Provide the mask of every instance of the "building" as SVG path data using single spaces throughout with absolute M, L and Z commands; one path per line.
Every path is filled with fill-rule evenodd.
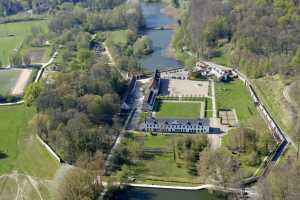
M 144 124 L 144 128 L 143 126 L 144 131 L 151 132 L 174 133 L 209 133 L 210 125 L 209 119 L 205 118 L 191 119 L 160 119 L 152 117 L 149 117 L 145 119 Z
M 154 74 L 154 75 L 153 79 L 149 87 L 145 96 L 143 107 L 144 112 L 145 111 L 149 111 L 153 110 L 154 105 L 155 105 L 156 98 L 159 93 L 161 80 L 160 73 L 159 69 L 158 71 L 157 69 Z
M 187 80 L 189 76 L 189 71 L 182 67 L 178 67 L 174 68 L 165 70 L 162 70 L 160 71 L 161 79 L 174 79 Z
M 137 77 L 134 75 L 132 75 L 129 81 L 128 88 L 126 94 L 125 94 L 123 99 L 122 102 L 121 109 L 126 111 L 131 109 L 130 105 L 131 98 L 135 93 L 137 81 Z

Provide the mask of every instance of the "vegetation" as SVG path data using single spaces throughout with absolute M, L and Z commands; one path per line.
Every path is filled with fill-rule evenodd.
M 200 117 L 202 106 L 201 108 L 201 103 L 205 103 L 203 102 L 200 103 L 196 102 L 187 103 L 185 102 L 172 102 L 162 101 L 158 101 L 156 106 L 155 111 L 156 111 L 155 116 L 161 118 L 195 118 Z
M 248 75 L 254 77 L 260 77 L 265 74 L 281 73 L 287 75 L 296 75 L 299 71 L 299 61 L 298 57 L 300 40 L 299 39 L 299 12 L 300 6 L 298 1 L 291 0 L 263 1 L 254 1 L 249 0 L 245 1 L 239 0 L 222 2 L 218 0 L 192 0 L 190 3 L 189 13 L 183 19 L 183 23 L 181 36 L 182 40 L 176 43 L 182 48 L 185 46 L 196 54 L 202 57 L 209 58 L 228 56 L 225 60 L 230 61 L 226 64 L 239 68 Z M 228 49 L 228 52 L 222 51 Z M 226 46 L 230 48 L 222 48 Z
M 9 95 L 10 92 L 14 87 L 16 83 L 21 71 L 19 70 L 1 70 L 0 73 L 0 95 L 4 96 Z
M 58 166 L 57 162 L 40 143 L 36 138 L 34 129 L 29 126 L 29 122 L 34 114 L 35 113 L 34 108 L 22 106 L 10 106 L 0 107 L 0 149 L 1 153 L 0 162 L 0 174 L 11 172 L 14 170 L 17 170 L 21 173 L 25 173 L 34 176 L 46 178 L 52 178 Z
M 117 177 L 123 174 L 124 168 L 121 166 L 129 166 L 127 177 L 132 177 L 136 178 L 140 181 L 147 182 L 156 181 L 169 182 L 196 183 L 197 179 L 195 175 L 197 174 L 196 165 L 198 158 L 198 152 L 201 152 L 208 144 L 207 136 L 203 135 L 175 136 L 161 135 L 146 135 L 138 133 L 133 134 L 129 134 L 119 147 L 113 156 L 114 170 L 121 170 L 116 173 Z M 129 160 L 125 162 L 119 162 L 120 158 Z
M 9 64 L 9 59 L 14 50 L 19 50 L 22 46 L 23 42 L 25 42 L 26 38 L 31 35 L 33 29 L 41 30 L 41 31 L 45 32 L 47 27 L 47 21 L 45 20 L 37 20 L 39 21 L 34 21 L 24 22 L 14 23 L 0 24 L 0 59 L 2 63 L 2 65 L 6 65 Z

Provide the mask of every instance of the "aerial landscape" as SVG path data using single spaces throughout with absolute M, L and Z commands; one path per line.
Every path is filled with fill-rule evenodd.
M 0 0 L 0 200 L 203 200 L 300 200 L 300 0 Z

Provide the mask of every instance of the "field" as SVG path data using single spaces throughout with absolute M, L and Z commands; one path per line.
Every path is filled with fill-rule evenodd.
M 216 82 L 216 97 L 217 109 L 235 109 L 237 113 L 238 120 L 240 121 L 244 121 L 254 116 L 258 116 L 258 112 L 255 106 L 247 89 L 242 81 L 237 80 L 228 83 L 218 82 Z
M 10 92 L 14 87 L 16 83 L 21 72 L 21 70 L 0 70 L 0 95 L 5 95 L 10 93 Z
M 156 111 L 155 115 L 159 118 L 196 118 L 202 116 L 203 118 L 204 114 L 204 102 L 196 102 L 198 101 L 191 102 L 182 101 L 184 102 L 177 101 L 173 102 L 174 101 L 158 101 L 155 109 Z
M 120 44 L 126 44 L 128 39 L 128 30 L 118 30 L 114 31 L 106 32 L 106 36 L 108 41 L 112 41 L 113 43 Z
M 49 178 L 53 177 L 55 172 L 58 167 L 58 163 L 51 157 L 47 151 L 38 141 L 35 136 L 34 132 L 28 124 L 31 119 L 35 113 L 34 109 L 26 107 L 23 104 L 18 106 L 8 106 L 0 107 L 0 149 L 1 153 L 0 162 L 0 174 L 9 173 L 15 171 L 33 176 L 40 177 Z
M 16 23 L 0 24 L 0 59 L 3 65 L 5 65 L 9 64 L 9 56 L 13 50 L 20 47 L 22 42 L 31 32 L 32 27 L 40 27 L 44 30 L 46 30 L 47 25 L 47 21 L 45 20 L 42 20 L 38 21 L 33 21 Z

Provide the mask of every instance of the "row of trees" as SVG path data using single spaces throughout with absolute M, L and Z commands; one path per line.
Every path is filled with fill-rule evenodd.
M 43 12 L 58 10 L 62 8 L 67 8 L 69 3 L 70 5 L 79 4 L 81 5 L 79 6 L 89 9 L 89 10 L 98 11 L 102 9 L 111 9 L 118 5 L 122 4 L 127 1 L 125 0 L 1 0 L 0 3 L 0 17 L 8 16 L 11 15 L 16 14 L 19 12 L 28 11 L 26 10 L 31 10 L 35 13 L 39 14 Z
M 81 7 L 67 11 L 59 11 L 51 21 L 49 26 L 50 30 L 56 33 L 62 33 L 64 30 L 72 28 L 81 28 L 90 32 L 102 31 L 106 30 L 119 29 L 126 29 L 128 28 L 132 30 L 137 31 L 139 27 L 143 25 L 143 20 L 142 15 L 138 6 L 130 4 L 123 4 L 108 10 L 103 10 L 86 12 L 86 9 Z

